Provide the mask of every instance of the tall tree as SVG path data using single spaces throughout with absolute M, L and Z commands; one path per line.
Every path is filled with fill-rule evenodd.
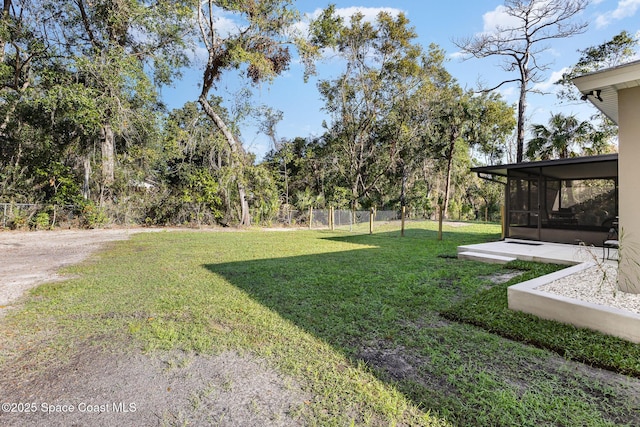
M 298 137 L 291 140 L 282 140 L 277 144 L 278 148 L 270 151 L 266 154 L 263 163 L 272 170 L 280 189 L 282 203 L 294 205 L 299 194 L 303 194 L 308 190 L 316 198 L 326 200 L 325 187 L 325 176 L 329 168 L 324 162 L 328 159 L 320 138 L 304 138 Z M 329 202 L 333 202 L 332 198 Z
M 288 68 L 291 58 L 288 44 L 295 41 L 291 33 L 292 26 L 296 21 L 298 13 L 292 6 L 293 0 L 244 0 L 220 1 L 206 0 L 199 3 L 198 20 L 202 40 L 208 52 L 208 58 L 203 74 L 202 89 L 198 99 L 205 113 L 209 116 L 225 137 L 230 149 L 241 206 L 240 225 L 250 225 L 251 221 L 247 193 L 245 171 L 247 160 L 242 144 L 237 134 L 214 109 L 209 102 L 209 94 L 216 89 L 216 84 L 226 72 L 241 69 L 252 84 L 256 84 L 271 80 Z M 224 12 L 232 13 L 237 19 L 238 27 L 235 31 L 228 32 L 225 28 L 220 28 L 217 17 Z M 311 53 L 311 50 L 302 49 L 302 53 Z M 303 60 L 308 57 L 303 54 Z
M 96 114 L 101 117 L 102 124 L 99 132 L 102 166 L 102 190 L 108 189 L 115 180 L 115 145 L 118 138 L 131 142 L 141 131 L 134 126 L 155 126 L 154 110 L 157 105 L 156 86 L 169 83 L 179 71 L 179 67 L 187 63 L 185 48 L 189 38 L 184 36 L 191 30 L 189 0 L 172 1 L 166 0 L 64 0 L 51 5 L 42 2 L 39 6 L 51 13 L 46 31 L 53 47 L 60 54 L 62 66 L 72 74 L 72 78 L 98 99 Z M 69 82 L 59 78 L 58 84 L 65 85 Z
M 461 144 L 465 149 L 475 146 L 486 152 L 496 151 L 495 143 L 504 139 L 512 130 L 515 125 L 512 108 L 494 94 L 484 94 L 480 96 L 475 96 L 470 92 L 464 90 L 453 80 L 446 86 L 442 87 L 431 101 L 432 105 L 427 138 L 429 148 L 435 159 L 443 163 L 445 176 L 443 192 L 443 201 L 444 217 L 448 214 L 451 191 L 452 174 L 454 169 L 454 160 Z
M 473 37 L 460 39 L 454 42 L 462 52 L 475 58 L 500 57 L 504 59 L 502 67 L 506 72 L 516 72 L 518 76 L 513 79 L 507 79 L 490 88 L 482 90 L 491 91 L 509 83 L 516 83 L 519 87 L 519 95 L 517 121 L 517 152 L 516 157 L 518 162 L 523 160 L 526 123 L 526 98 L 528 93 L 536 91 L 532 84 L 543 80 L 545 71 L 549 69 L 549 64 L 542 62 L 541 54 L 549 48 L 543 44 L 555 39 L 566 38 L 586 31 L 587 22 L 574 22 L 574 18 L 582 12 L 589 3 L 589 0 L 506 0 L 501 10 L 507 18 L 505 24 L 497 26 L 492 32 L 484 32 Z
M 32 68 L 39 59 L 47 56 L 46 49 L 42 39 L 34 33 L 33 24 L 33 19 L 23 7 L 22 2 L 17 3 L 12 0 L 4 0 L 0 22 L 0 107 L 2 111 L 2 119 L 0 123 L 0 136 L 4 136 L 8 125 L 19 103 L 26 92 L 34 83 L 33 78 Z
M 389 194 L 380 194 L 380 199 L 382 206 L 399 189 L 400 207 L 404 208 L 416 182 L 415 176 L 431 153 L 426 149 L 425 136 L 428 132 L 428 125 L 431 119 L 432 105 L 429 101 L 437 97 L 438 89 L 448 84 L 450 77 L 443 65 L 445 56 L 445 52 L 436 45 L 431 44 L 419 68 L 410 68 L 403 72 L 401 68 L 397 68 L 399 72 L 394 81 L 398 90 L 395 96 L 389 100 L 391 105 L 390 113 L 383 122 L 379 134 L 379 138 L 387 140 L 398 149 L 398 153 L 396 163 L 392 169 L 392 174 L 389 178 Z
M 75 151 L 78 141 L 94 134 L 89 128 L 97 129 L 100 124 L 91 117 L 96 105 L 96 92 L 87 97 L 77 79 L 69 79 L 62 86 L 55 82 L 73 75 L 73 71 L 63 66 L 56 39 L 48 30 L 57 27 L 50 11 L 57 5 L 44 6 L 35 1 L 13 0 L 4 2 L 3 13 L 0 23 L 1 58 L 0 68 L 0 165 L 3 192 L 10 199 L 23 197 L 28 201 L 56 200 L 59 204 L 75 203 L 75 196 L 61 187 L 62 181 L 70 185 L 75 178 L 74 170 Z
M 325 136 L 327 146 L 332 148 L 334 169 L 340 179 L 349 189 L 352 208 L 365 196 L 371 198 L 371 191 L 397 167 L 403 142 L 409 141 L 400 130 L 401 114 L 398 109 L 401 99 L 405 99 L 417 90 L 423 82 L 420 77 L 425 57 L 420 46 L 413 42 L 416 36 L 406 17 L 401 14 L 395 17 L 383 12 L 379 14 L 374 22 L 367 22 L 362 14 L 356 12 L 347 23 L 330 7 L 318 21 L 328 43 L 345 62 L 345 70 L 338 78 L 319 82 L 319 89 L 332 120 Z
M 173 110 L 169 113 L 163 126 L 164 134 L 163 147 L 155 162 L 157 188 L 163 191 L 162 198 L 149 208 L 153 211 L 152 219 L 158 224 L 194 221 L 211 223 L 213 219 L 220 219 L 226 215 L 222 208 L 228 204 L 224 203 L 227 199 L 222 178 L 228 159 L 227 147 L 216 127 L 195 102 L 188 102 L 182 108 Z

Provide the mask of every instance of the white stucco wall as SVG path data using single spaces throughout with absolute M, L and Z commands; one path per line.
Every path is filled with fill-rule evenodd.
M 619 160 L 618 166 L 619 172 L 619 205 L 620 227 L 620 244 L 619 283 L 621 290 L 634 293 L 640 293 L 640 86 L 618 90 Z

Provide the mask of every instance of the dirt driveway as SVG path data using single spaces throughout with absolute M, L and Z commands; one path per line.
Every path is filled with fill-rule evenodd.
M 0 232 L 0 252 L 2 261 L 0 267 L 0 313 L 6 309 L 27 290 L 42 283 L 64 279 L 56 273 L 62 267 L 79 263 L 103 246 L 106 242 L 118 240 L 126 240 L 134 233 L 149 231 L 154 229 L 137 229 L 72 230 L 23 232 Z
M 0 425 L 5 426 L 97 426 L 208 425 L 231 426 L 289 426 L 300 425 L 298 414 L 309 398 L 292 379 L 283 377 L 261 361 L 251 356 L 228 352 L 213 357 L 179 352 L 144 354 L 136 350 L 105 351 L 99 340 L 93 339 L 75 349 L 69 349 L 69 360 L 33 364 L 46 345 L 41 343 L 20 343 L 21 355 L 0 360 Z M 25 291 L 42 283 L 64 279 L 56 273 L 59 268 L 81 262 L 109 242 L 128 239 L 134 233 L 168 230 L 141 229 L 81 230 L 22 232 L 0 232 L 0 313 L 6 314 Z

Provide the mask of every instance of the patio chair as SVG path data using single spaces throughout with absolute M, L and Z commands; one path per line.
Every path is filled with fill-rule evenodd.
M 616 228 L 613 227 L 608 230 L 607 239 L 603 243 L 603 260 L 610 260 L 610 250 L 613 249 L 619 250 L 619 246 L 618 233 Z M 605 249 L 606 251 L 606 258 L 605 255 Z

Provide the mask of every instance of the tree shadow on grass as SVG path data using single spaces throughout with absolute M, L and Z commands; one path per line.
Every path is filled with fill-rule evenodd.
M 500 266 L 458 260 L 455 256 L 457 246 L 496 239 L 495 235 L 457 232 L 437 242 L 435 231 L 409 229 L 403 239 L 397 232 L 365 235 L 330 236 L 325 240 L 356 245 L 357 249 L 326 252 L 299 256 L 205 265 L 208 270 L 223 277 L 257 301 L 356 362 L 364 361 L 382 381 L 387 382 L 413 400 L 416 405 L 444 416 L 455 423 L 480 425 L 543 424 L 578 410 L 569 404 L 558 404 L 562 399 L 571 400 L 574 396 L 544 386 L 545 378 L 540 378 L 540 370 L 551 377 L 559 374 L 583 394 L 593 386 L 572 374 L 564 375 L 562 363 L 551 363 L 536 350 L 443 318 L 438 313 L 488 287 L 488 280 L 478 278 L 500 271 Z M 582 414 L 586 418 L 609 418 L 595 401 L 602 397 L 594 392 Z M 580 418 L 564 419 L 565 424 L 582 423 Z M 558 411 L 554 414 L 536 407 L 545 405 Z M 538 419 L 531 419 L 532 412 L 540 414 Z
M 343 244 L 338 251 L 283 258 L 274 258 L 219 264 L 209 264 L 205 267 L 246 292 L 254 299 L 307 332 L 329 344 L 338 351 L 355 361 L 364 359 L 384 381 L 407 380 L 404 392 L 409 392 L 423 358 L 415 351 L 407 349 L 415 339 L 409 336 L 417 329 L 443 327 L 449 324 L 438 316 L 438 311 L 454 301 L 475 291 L 466 279 L 462 285 L 457 272 L 460 262 L 455 257 L 457 245 L 490 240 L 494 235 L 456 233 L 456 238 L 437 241 L 435 232 L 424 230 L 408 230 L 402 239 L 397 232 L 365 235 L 330 236 L 326 241 L 351 244 L 357 248 L 345 251 Z M 415 399 L 418 406 L 436 410 L 433 402 Z
M 455 240 L 436 241 L 434 232 L 422 230 L 410 230 L 404 238 L 400 238 L 398 233 L 330 237 L 325 240 L 358 245 L 359 249 L 283 258 L 274 258 L 219 264 L 208 264 L 205 268 L 220 275 L 264 305 L 308 332 L 350 355 L 355 354 L 364 343 L 387 338 L 397 334 L 399 325 L 425 317 L 432 317 L 455 301 L 476 291 L 476 284 L 470 285 L 468 275 L 480 271 L 496 271 L 496 266 L 476 266 L 472 269 L 461 268 L 467 264 L 455 258 L 457 245 L 473 241 L 486 241 L 487 236 L 478 234 L 458 235 Z

